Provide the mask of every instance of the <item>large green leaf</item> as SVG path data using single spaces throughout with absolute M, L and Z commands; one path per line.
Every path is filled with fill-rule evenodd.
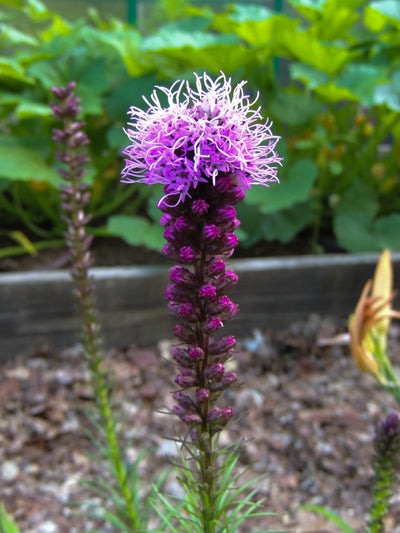
M 46 139 L 33 138 L 29 139 L 14 137 L 0 136 L 0 177 L 12 180 L 29 180 L 44 181 L 56 187 L 60 180 L 58 173 L 52 168 L 48 166 L 42 154 L 43 146 L 46 146 Z
M 247 203 L 258 205 L 261 212 L 265 214 L 272 213 L 285 209 L 290 208 L 296 204 L 306 201 L 309 197 L 311 188 L 317 176 L 318 171 L 314 161 L 307 159 L 301 159 L 294 163 L 289 170 L 286 178 L 281 184 L 272 183 L 268 189 L 261 186 L 255 186 L 247 193 L 246 198 Z
M 263 57 L 256 53 L 253 49 L 239 45 L 235 46 L 228 44 L 219 44 L 197 49 L 189 47 L 160 49 L 159 51 L 150 53 L 154 58 L 154 67 L 165 77 L 172 78 L 181 78 L 183 73 L 185 78 L 189 77 L 194 71 L 205 71 L 217 75 L 222 71 L 228 75 L 232 75 L 239 69 L 253 69 L 256 63 L 264 63 Z
M 277 55 L 281 55 L 279 49 L 296 31 L 296 29 L 299 25 L 299 20 L 293 19 L 283 15 L 274 15 L 262 20 L 246 20 L 239 22 L 226 16 L 216 17 L 213 26 L 218 30 L 224 33 L 234 33 L 242 39 L 248 44 L 254 46 L 259 46 L 263 45 L 272 46 L 274 43 Z
M 142 217 L 136 216 L 115 215 L 108 219 L 106 228 L 109 235 L 122 238 L 126 242 L 131 245 L 142 245 L 155 250 L 160 251 L 165 242 L 162 233 L 162 229 L 160 225 L 155 223 L 152 223 Z
M 321 71 L 331 75 L 338 73 L 347 62 L 357 55 L 356 52 L 352 51 L 346 46 L 329 45 L 321 43 L 318 39 L 314 38 L 312 31 L 309 29 L 304 31 L 289 32 L 285 31 L 276 35 L 275 49 L 277 54 L 282 54 L 312 66 Z
M 400 23 L 400 2 L 397 0 L 380 0 L 371 2 L 369 6 L 367 6 L 365 10 L 364 21 L 365 25 L 373 31 L 378 32 L 382 30 L 387 24 L 393 25 L 399 27 Z
M 46 29 L 42 31 L 40 35 L 42 40 L 45 42 L 51 41 L 55 36 L 61 36 L 59 35 L 65 36 L 70 34 L 71 30 L 71 26 L 63 19 L 58 15 L 54 14 L 52 17 L 52 21 L 50 25 L 46 27 Z
M 307 203 L 297 204 L 289 209 L 285 209 L 281 211 L 264 216 L 262 220 L 261 226 L 263 237 L 267 240 L 277 240 L 282 243 L 285 244 L 289 242 L 301 231 L 313 223 L 314 215 L 311 206 Z
M 26 100 L 21 100 L 17 107 L 16 106 L 15 115 L 20 119 L 32 118 L 39 117 L 48 117 L 52 116 L 52 112 L 51 108 L 47 105 L 39 103 Z
M 148 108 L 143 99 L 144 94 L 148 98 L 157 82 L 157 80 L 154 74 L 151 74 L 147 76 L 142 76 L 135 78 L 128 78 L 119 86 L 115 87 L 105 99 L 105 109 L 109 117 L 113 120 L 120 122 L 121 120 L 125 123 L 128 110 L 132 106 Z
M 67 80 L 64 79 L 62 75 L 55 67 L 54 63 L 48 59 L 41 61 L 37 61 L 28 67 L 27 71 L 29 75 L 35 78 L 39 81 L 42 86 L 50 91 L 52 87 L 59 87 L 65 84 Z
M 383 69 L 369 64 L 361 64 L 349 63 L 339 75 L 335 78 L 335 84 L 340 87 L 348 89 L 352 95 L 354 95 L 362 104 L 370 106 L 374 101 L 375 88 L 387 80 Z
M 226 44 L 233 45 L 238 43 L 238 39 L 233 35 L 215 35 L 201 31 L 185 32 L 187 31 L 176 31 L 172 32 L 168 27 L 162 27 L 157 34 L 150 36 L 143 40 L 141 48 L 142 52 L 147 51 L 157 51 L 169 49 L 189 47 L 194 49 L 198 49 L 217 44 Z
M 317 101 L 314 95 L 309 92 L 287 91 L 278 91 L 275 98 L 271 101 L 268 102 L 268 111 L 281 123 L 287 124 L 291 126 L 300 126 L 306 123 L 323 110 L 323 105 Z
M 238 204 L 236 208 L 237 209 L 238 219 L 240 220 L 241 224 L 237 232 L 241 245 L 246 248 L 251 246 L 262 240 L 263 237 L 261 227 L 262 216 L 258 207 L 243 201 Z
M 375 192 L 359 180 L 355 180 L 350 188 L 344 193 L 336 210 L 334 221 L 334 230 L 339 244 L 351 252 L 359 252 L 376 251 L 385 248 L 396 249 L 400 249 L 400 215 L 396 214 L 392 214 L 384 217 L 377 217 L 379 205 Z
M 233 12 L 229 16 L 230 19 L 239 23 L 247 21 L 259 21 L 266 20 L 274 15 L 274 11 L 260 5 L 255 5 L 250 3 L 248 4 L 237 4 L 233 5 Z
M 376 194 L 371 188 L 358 179 L 355 179 L 350 186 L 341 197 L 336 211 L 338 215 L 351 215 L 354 213 L 363 213 L 368 219 L 372 219 L 378 213 L 379 205 Z
M 97 52 L 107 57 L 110 56 L 109 50 L 116 52 L 125 66 L 127 73 L 131 76 L 141 76 L 146 68 L 143 64 L 142 56 L 140 49 L 142 38 L 138 32 L 132 28 L 127 28 L 108 31 L 102 31 L 89 27 L 85 27 L 82 31 L 88 47 L 95 47 Z M 109 61 L 107 64 L 109 69 Z
M 290 4 L 300 13 L 306 18 L 312 22 L 315 22 L 321 19 L 322 14 L 324 5 L 327 3 L 327 0 L 290 0 Z
M 19 8 L 23 6 L 24 2 L 23 0 L 0 0 L 0 4 L 15 8 Z
M 16 60 L 12 58 L 0 57 L 0 82 L 7 82 L 5 83 L 14 82 L 21 82 L 25 84 L 31 84 L 32 82 L 31 78 L 27 76 L 24 69 Z
M 328 83 L 331 79 L 329 75 L 309 65 L 302 63 L 291 63 L 289 66 L 291 77 L 296 80 L 302 81 L 309 89 L 314 89 L 320 86 Z
M 372 220 L 365 214 L 356 211 L 355 213 L 339 214 L 334 218 L 334 230 L 339 244 L 349 251 L 355 253 L 359 252 L 378 251 L 385 249 L 400 250 L 400 215 L 394 214 Z
M 12 46 L 19 45 L 23 45 L 34 46 L 38 44 L 38 40 L 31 35 L 21 31 L 14 27 L 6 24 L 2 23 L 1 30 L 1 36 L 3 43 L 3 47 L 5 44 Z
M 374 104 L 379 105 L 386 105 L 390 109 L 397 112 L 400 112 L 400 88 L 398 88 L 393 84 L 385 84 L 375 87 L 373 98 Z

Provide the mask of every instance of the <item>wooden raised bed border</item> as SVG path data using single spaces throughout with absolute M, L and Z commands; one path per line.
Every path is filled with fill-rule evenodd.
M 231 266 L 239 275 L 240 281 L 233 291 L 233 298 L 240 306 L 240 312 L 234 320 L 227 324 L 224 334 L 234 333 L 241 337 L 250 335 L 253 328 L 283 327 L 294 321 L 305 319 L 310 313 L 347 317 L 354 307 L 364 284 L 373 273 L 379 254 L 357 254 L 351 255 L 303 256 L 286 258 L 231 260 Z M 45 340 L 61 348 L 77 343 L 79 326 L 75 310 L 76 306 L 71 293 L 72 282 L 67 271 L 38 271 L 26 273 L 12 273 L 0 274 L 0 360 L 4 360 L 21 352 L 33 351 Z M 103 331 L 108 345 L 121 347 L 128 344 L 155 345 L 160 339 L 172 337 L 170 329 L 175 320 L 169 316 L 163 294 L 168 278 L 168 269 L 164 267 L 147 266 L 133 267 L 94 268 L 92 272 L 95 278 Z M 394 286 L 400 288 L 400 252 L 392 255 L 394 269 Z

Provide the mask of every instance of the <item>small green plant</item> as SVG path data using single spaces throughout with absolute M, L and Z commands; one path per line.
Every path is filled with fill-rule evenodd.
M 376 269 L 373 280 L 366 283 L 354 312 L 349 321 L 350 343 L 351 352 L 356 363 L 360 370 L 369 374 L 378 380 L 381 385 L 400 403 L 400 382 L 394 371 L 387 353 L 387 336 L 391 319 L 396 318 L 400 319 L 400 312 L 392 310 L 391 303 L 393 298 L 392 285 L 392 269 L 390 251 L 386 250 L 382 253 Z M 369 509 L 366 527 L 363 533 L 384 533 L 383 521 L 388 509 L 393 487 L 396 480 L 399 465 L 400 453 L 400 420 L 397 413 L 391 412 L 381 423 L 377 429 L 374 441 L 373 478 L 371 489 L 372 502 Z M 353 529 L 334 512 L 321 506 L 307 504 L 304 508 L 318 513 L 328 518 L 345 533 L 355 533 Z
M 20 531 L 16 523 L 12 518 L 6 511 L 4 506 L 1 502 L 0 505 L 0 533 L 20 533 Z

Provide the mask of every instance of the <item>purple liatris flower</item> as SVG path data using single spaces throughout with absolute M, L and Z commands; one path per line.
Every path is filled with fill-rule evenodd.
M 123 152 L 127 157 L 122 181 L 164 185 L 164 195 L 157 205 L 163 213 L 161 220 L 166 243 L 162 251 L 178 264 L 170 269 L 170 282 L 165 293 L 170 311 L 181 321 L 173 329 L 174 335 L 181 343 L 172 350 L 172 356 L 177 365 L 178 375 L 175 381 L 179 388 L 174 397 L 177 403 L 172 411 L 191 427 L 193 439 L 204 443 L 204 434 L 210 438 L 224 427 L 234 415 L 231 407 L 216 407 L 215 401 L 237 378 L 236 373 L 227 371 L 225 364 L 232 354 L 235 344 L 234 337 L 212 338 L 225 322 L 237 314 L 238 308 L 225 293 L 238 282 L 237 274 L 226 268 L 226 261 L 232 254 L 238 242 L 235 232 L 239 224 L 234 206 L 245 197 L 244 190 L 255 184 L 265 184 L 277 180 L 277 166 L 282 162 L 275 149 L 279 138 L 271 133 L 271 124 L 260 122 L 261 117 L 259 109 L 252 109 L 249 96 L 244 93 L 244 81 L 232 89 L 231 82 L 223 74 L 214 81 L 205 74 L 196 78 L 196 87 L 192 88 L 187 82 L 175 82 L 170 89 L 158 87 L 159 91 L 167 96 L 168 107 L 162 107 L 157 91 L 153 92 L 147 112 L 133 106 L 130 110 L 131 121 L 126 131 L 131 143 Z
M 277 165 L 282 161 L 274 149 L 279 138 L 271 133 L 271 124 L 260 122 L 261 117 L 259 109 L 252 109 L 249 96 L 244 93 L 242 82 L 232 89 L 231 80 L 222 75 L 214 81 L 205 74 L 196 78 L 196 89 L 191 88 L 187 82 L 177 80 L 170 89 L 158 87 L 159 91 L 167 96 L 169 107 L 163 108 L 156 90 L 152 95 L 147 112 L 132 106 L 130 110 L 131 121 L 126 132 L 132 144 L 125 149 L 124 153 L 128 158 L 122 172 L 123 182 L 142 182 L 148 184 L 160 183 L 165 185 L 169 204 L 178 203 L 193 195 L 193 190 L 201 183 L 211 183 L 215 186 L 222 175 L 230 175 L 239 189 L 247 189 L 254 183 L 267 184 L 272 181 L 277 181 Z M 192 208 L 199 214 L 205 214 L 207 207 L 200 197 Z

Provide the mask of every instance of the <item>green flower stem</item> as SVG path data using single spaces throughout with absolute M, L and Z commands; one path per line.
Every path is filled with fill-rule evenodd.
M 215 507 L 215 485 L 214 446 L 213 431 L 209 422 L 207 422 L 207 417 L 212 404 L 212 400 L 210 397 L 207 402 L 204 402 L 201 427 L 198 442 L 200 473 L 200 482 L 199 487 L 201 492 L 202 510 L 202 525 L 204 533 L 215 533 L 216 512 Z M 200 367 L 199 376 L 200 387 L 204 388 L 208 388 L 208 381 L 204 375 L 204 370 L 210 363 L 210 357 L 208 353 L 209 339 L 209 335 L 205 334 L 201 331 L 201 321 L 197 325 L 197 330 L 198 346 L 205 352 L 205 357 Z M 195 274 L 198 279 L 202 279 L 207 255 L 203 252 L 202 256 L 195 268 Z M 206 318 L 206 311 L 202 309 L 202 315 Z
M 89 368 L 92 374 L 94 382 L 94 390 L 96 402 L 104 429 L 107 446 L 117 482 L 124 500 L 130 525 L 133 531 L 138 531 L 138 515 L 133 496 L 128 485 L 128 477 L 119 445 L 117 434 L 110 401 L 107 380 L 106 376 L 102 368 L 103 364 L 103 344 L 99 326 L 93 285 L 88 273 L 87 251 L 82 243 L 82 232 L 86 228 L 77 226 L 72 230 L 71 249 L 75 265 L 72 276 L 77 285 L 77 290 L 76 294 L 79 302 L 83 323 L 83 337 L 86 356 Z
M 386 335 L 378 334 L 371 337 L 374 349 L 374 355 L 379 366 L 380 377 L 380 381 L 383 386 L 396 400 L 400 405 L 400 384 L 389 359 L 386 354 Z

